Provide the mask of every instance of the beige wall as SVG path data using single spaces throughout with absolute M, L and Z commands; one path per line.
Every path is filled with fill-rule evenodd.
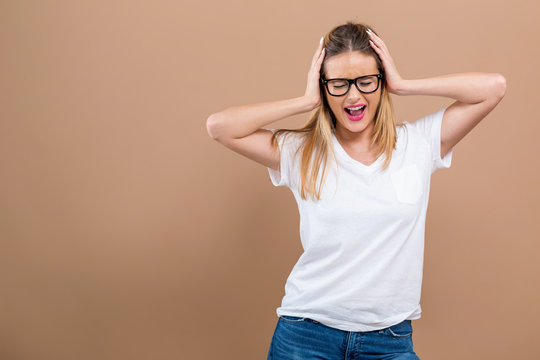
M 371 24 L 387 44 L 403 78 L 417 78 L 467 71 L 498 72 L 507 77 L 507 95 L 494 111 L 456 146 L 451 168 L 434 173 L 428 214 L 422 299 L 423 317 L 413 322 L 415 349 L 422 359 L 539 359 L 540 190 L 538 97 L 540 93 L 538 4 L 532 1 L 340 1 L 215 1 L 210 2 L 4 1 L 0 4 L 0 317 L 0 359 L 13 360 L 261 359 L 266 358 L 287 276 L 301 253 L 296 203 L 288 189 L 272 187 L 265 168 L 221 146 L 205 133 L 207 116 L 229 106 L 296 97 L 304 93 L 309 65 L 320 36 L 349 19 Z M 453 102 L 443 97 L 393 97 L 399 121 L 416 119 Z M 306 119 L 307 113 L 277 122 L 274 127 L 299 127 Z

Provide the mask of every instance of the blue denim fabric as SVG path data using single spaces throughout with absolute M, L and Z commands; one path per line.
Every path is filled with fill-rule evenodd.
M 309 318 L 281 315 L 278 320 L 271 342 L 267 360 L 309 360 L 313 359 L 336 360 L 420 360 L 413 349 L 411 320 L 407 320 L 387 328 L 365 332 L 355 332 L 345 331 L 327 326 Z

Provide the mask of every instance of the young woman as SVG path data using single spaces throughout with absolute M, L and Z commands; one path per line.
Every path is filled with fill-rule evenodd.
M 268 354 L 268 359 L 419 359 L 413 350 L 411 321 L 421 317 L 420 298 L 423 266 L 424 234 L 431 174 L 438 169 L 450 167 L 454 146 L 468 133 L 499 103 L 507 89 L 503 75 L 491 73 L 465 73 L 410 80 L 401 77 L 386 45 L 374 31 L 364 24 L 348 22 L 331 30 L 321 41 L 313 57 L 305 94 L 297 98 L 228 108 L 209 117 L 206 125 L 210 136 L 227 147 L 267 167 L 273 185 L 290 187 L 298 204 L 300 215 L 300 236 L 304 251 L 287 280 L 282 305 L 276 310 L 278 319 Z M 400 95 L 432 95 L 448 97 L 457 100 L 449 106 L 412 122 L 396 123 L 389 93 Z M 263 127 L 283 118 L 315 109 L 303 128 L 272 130 Z

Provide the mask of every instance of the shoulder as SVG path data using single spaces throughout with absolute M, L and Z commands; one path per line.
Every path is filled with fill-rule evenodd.
M 414 127 L 414 123 L 408 121 L 404 121 L 396 125 L 396 135 L 399 139 L 400 137 L 407 136 L 410 131 L 415 131 Z
M 421 127 L 423 125 L 418 120 L 414 121 L 404 121 L 401 123 L 396 125 L 396 137 L 397 147 L 403 149 L 408 148 L 409 144 L 416 147 L 425 145 L 427 143 L 427 139 L 424 132 Z
M 417 129 L 420 132 L 427 135 L 431 135 L 431 131 L 436 131 L 437 127 L 439 127 L 443 116 L 446 109 L 444 108 L 432 112 L 419 118 L 413 122 L 408 125 L 411 128 Z

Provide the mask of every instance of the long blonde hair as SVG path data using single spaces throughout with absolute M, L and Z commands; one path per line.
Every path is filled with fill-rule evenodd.
M 335 131 L 336 119 L 328 104 L 323 86 L 320 86 L 321 105 L 314 111 L 304 126 L 298 129 L 277 129 L 271 137 L 272 145 L 276 146 L 278 137 L 290 133 L 302 134 L 302 140 L 297 152 L 302 150 L 300 174 L 299 192 L 302 199 L 306 200 L 308 196 L 312 199 L 320 200 L 322 190 L 326 178 L 329 154 L 331 152 L 336 162 L 332 136 Z M 383 169 L 387 168 L 391 161 L 392 153 L 396 143 L 396 125 L 393 106 L 390 95 L 385 85 L 385 77 L 384 68 L 380 59 L 369 43 L 369 38 L 366 31 L 369 27 L 376 34 L 372 27 L 361 23 L 354 23 L 349 21 L 345 24 L 335 27 L 324 38 L 325 55 L 320 72 L 320 78 L 324 78 L 325 70 L 325 61 L 332 56 L 347 52 L 358 51 L 366 55 L 373 56 L 376 61 L 378 70 L 383 76 L 381 82 L 381 98 L 375 116 L 374 131 L 371 144 L 376 146 L 377 152 L 376 158 L 385 153 L 385 159 Z M 322 172 L 318 186 L 316 184 L 321 168 Z

